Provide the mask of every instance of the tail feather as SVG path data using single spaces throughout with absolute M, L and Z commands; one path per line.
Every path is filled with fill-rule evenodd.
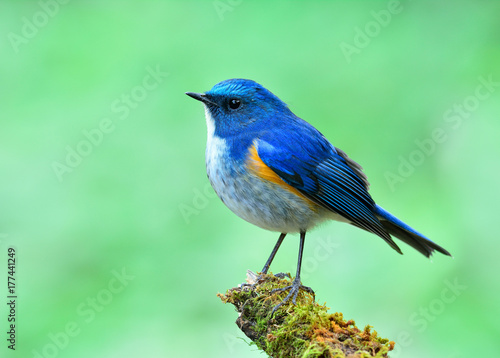
M 452 256 L 449 252 L 403 222 L 376 204 L 376 214 L 378 218 L 387 232 L 409 245 L 427 257 L 431 256 L 435 250 L 445 255 Z

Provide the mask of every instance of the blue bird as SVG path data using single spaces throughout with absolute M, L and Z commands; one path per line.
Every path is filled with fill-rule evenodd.
M 291 298 L 294 304 L 301 288 L 313 293 L 309 287 L 302 286 L 300 278 L 301 264 L 306 232 L 321 222 L 331 219 L 351 224 L 379 236 L 401 255 L 401 250 L 391 237 L 396 237 L 428 257 L 435 251 L 451 256 L 449 252 L 392 215 L 376 204 L 368 192 L 369 184 L 361 166 L 332 144 L 314 127 L 294 114 L 278 97 L 256 82 L 245 79 L 229 79 L 216 84 L 210 91 L 201 94 L 189 92 L 185 94 L 204 103 L 207 127 L 206 167 L 209 180 L 216 193 L 226 206 L 241 218 L 261 228 L 282 233 L 262 271 L 266 274 L 272 261 L 287 233 L 300 233 L 300 242 L 296 275 L 291 285 L 278 290 L 290 292 L 273 311 Z

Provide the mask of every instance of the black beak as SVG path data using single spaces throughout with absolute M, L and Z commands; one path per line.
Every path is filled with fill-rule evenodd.
M 206 94 L 195 93 L 191 92 L 186 92 L 185 94 L 208 105 L 208 104 L 217 106 L 217 104 L 211 101 L 207 98 Z

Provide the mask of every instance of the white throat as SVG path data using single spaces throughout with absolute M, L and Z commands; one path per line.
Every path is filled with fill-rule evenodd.
M 226 151 L 226 143 L 224 139 L 219 137 L 215 134 L 215 120 L 206 106 L 205 107 L 205 112 L 207 128 L 207 142 L 205 155 L 207 170 L 207 172 L 212 181 L 218 176 L 214 173 L 219 169 L 222 159 L 225 155 Z
M 215 121 L 206 105 L 204 105 L 205 109 L 205 113 L 207 129 L 207 144 L 209 143 L 214 136 L 215 134 Z

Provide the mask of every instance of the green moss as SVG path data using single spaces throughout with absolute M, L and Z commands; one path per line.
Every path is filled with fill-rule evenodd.
M 271 310 L 286 297 L 287 292 L 270 293 L 274 289 L 284 287 L 291 283 L 292 278 L 279 278 L 271 274 L 262 275 L 257 281 L 254 274 L 250 275 L 249 284 L 244 284 L 229 290 L 224 294 L 218 294 L 224 303 L 232 303 L 240 314 L 236 322 L 242 331 L 252 340 L 255 345 L 267 353 L 270 357 L 333 358 L 341 358 L 388 357 L 388 352 L 392 350 L 395 343 L 379 337 L 376 331 L 371 331 L 372 326 L 367 326 L 362 330 L 358 329 L 353 320 L 344 321 L 342 313 L 328 313 L 328 307 L 316 303 L 313 294 L 300 290 L 295 305 L 289 301 L 279 308 L 271 319 Z

